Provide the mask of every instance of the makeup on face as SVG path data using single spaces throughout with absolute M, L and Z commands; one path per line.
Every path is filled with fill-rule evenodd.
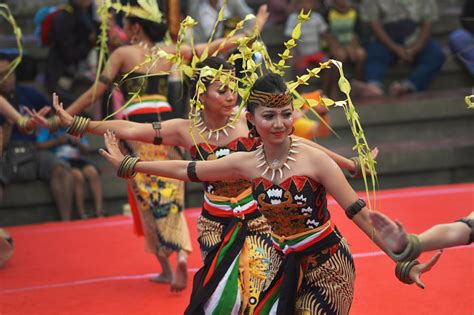
M 291 104 L 281 108 L 272 108 L 261 106 L 255 109 L 255 122 L 257 130 L 262 137 L 271 136 L 275 138 L 284 139 L 289 133 L 292 129 L 293 125 L 293 108 Z

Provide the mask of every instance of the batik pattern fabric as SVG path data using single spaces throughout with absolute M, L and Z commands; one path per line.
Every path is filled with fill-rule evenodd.
M 146 250 L 162 257 L 166 257 L 177 251 L 184 250 L 191 253 L 192 248 L 187 223 L 183 212 L 184 206 L 184 182 L 178 180 L 141 173 L 137 173 L 130 183 L 137 206 L 145 238 Z M 157 161 L 183 159 L 178 148 L 144 143 L 136 141 L 127 141 L 127 144 L 140 159 L 146 161 Z
M 260 211 L 266 218 L 272 229 L 272 241 L 279 254 L 280 260 L 277 266 L 278 270 L 270 285 L 264 290 L 254 314 L 348 314 L 352 303 L 355 274 L 355 270 L 351 253 L 345 241 L 330 220 L 330 214 L 327 208 L 326 192 L 324 187 L 306 176 L 293 176 L 276 185 L 268 180 L 260 177 L 253 180 L 253 194 Z
M 190 303 L 184 314 L 253 314 L 261 293 L 274 275 L 276 271 L 270 267 L 279 261 L 278 254 L 272 245 L 267 222 L 258 210 L 256 203 L 252 196 L 251 183 L 243 180 L 221 181 L 203 183 L 205 192 L 204 202 L 201 215 L 198 221 L 198 240 L 204 261 L 204 265 L 195 275 Z M 224 146 L 217 146 L 206 143 L 201 143 L 190 149 L 191 155 L 194 160 L 214 160 L 235 152 L 248 152 L 256 149 L 257 143 L 256 139 L 238 138 L 233 140 Z
M 162 257 L 166 257 L 175 252 L 183 250 L 191 253 L 192 247 L 187 224 L 183 213 L 184 205 L 184 183 L 179 180 L 139 173 L 129 182 L 132 196 L 128 196 L 134 201 L 131 205 L 137 205 L 132 210 L 140 220 L 140 224 L 145 238 L 145 244 L 146 250 Z M 123 109 L 121 117 L 131 121 L 149 123 L 173 118 L 172 109 L 166 98 L 168 76 L 164 75 L 145 77 L 139 73 L 132 73 L 129 77 L 120 87 L 124 96 L 133 95 L 133 99 L 129 101 L 127 106 Z M 142 160 L 147 161 L 179 160 L 183 158 L 181 150 L 176 147 L 157 145 L 135 141 L 126 141 L 125 145 L 131 153 L 137 156 Z

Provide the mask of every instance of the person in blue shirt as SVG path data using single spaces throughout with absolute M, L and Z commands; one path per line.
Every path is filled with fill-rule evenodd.
M 27 179 L 23 178 L 21 180 L 35 180 L 37 179 L 49 182 L 50 189 L 61 219 L 66 221 L 71 219 L 72 199 L 73 193 L 72 189 L 73 181 L 69 165 L 63 160 L 58 158 L 52 153 L 46 150 L 38 150 L 36 147 L 36 133 L 23 133 L 18 126 L 14 125 L 11 130 L 10 138 L 5 147 L 6 154 L 13 151 L 14 147 L 36 151 L 33 157 L 36 166 Z M 15 74 L 13 73 L 6 77 L 7 72 L 9 68 L 10 60 L 8 56 L 0 55 L 0 95 L 17 110 L 20 114 L 25 115 L 30 111 L 39 111 L 46 105 L 50 105 L 49 100 L 34 88 L 17 84 Z M 20 172 L 11 175 L 3 185 L 9 182 L 15 182 L 20 180 L 17 176 Z M 17 166 L 20 169 L 25 164 L 21 164 Z
M 103 208 L 103 200 L 102 185 L 98 170 L 94 165 L 81 155 L 89 151 L 89 145 L 86 137 L 79 138 L 68 135 L 65 128 L 58 129 L 55 133 L 51 133 L 45 128 L 41 128 L 38 133 L 37 140 L 38 148 L 44 149 L 48 149 L 58 157 L 67 162 L 71 168 L 71 172 L 74 179 L 74 193 L 76 205 L 78 211 L 81 219 L 87 219 L 89 216 L 86 211 L 85 206 L 84 186 L 86 179 L 89 183 L 89 187 L 93 197 L 95 208 L 95 212 L 98 217 L 105 215 Z

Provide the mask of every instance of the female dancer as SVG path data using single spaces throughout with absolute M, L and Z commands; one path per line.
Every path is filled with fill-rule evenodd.
M 242 296 L 238 301 L 236 293 L 233 297 L 236 304 L 241 303 L 244 308 L 248 306 L 251 311 L 257 302 L 265 281 L 273 272 L 268 268 L 274 254 L 271 244 L 268 227 L 258 211 L 251 195 L 251 182 L 243 180 L 213 181 L 204 183 L 205 197 L 202 213 L 198 223 L 198 239 L 205 262 L 195 279 L 191 303 L 187 312 L 192 313 L 198 309 L 204 309 L 207 301 L 215 301 L 221 294 L 224 288 L 235 288 L 240 281 L 225 274 L 234 260 L 239 261 L 241 266 L 246 264 L 243 256 L 248 258 L 247 266 L 239 275 L 241 285 L 238 286 Z M 225 128 L 235 113 L 236 95 L 219 81 L 212 82 L 210 78 L 202 78 L 207 90 L 199 97 L 204 107 L 195 126 L 192 120 L 173 119 L 162 123 L 160 134 L 164 145 L 180 145 L 190 150 L 193 159 L 213 160 L 237 151 L 254 151 L 259 143 L 257 137 L 249 140 L 247 122 L 243 114 L 231 128 L 227 127 L 225 133 L 221 131 L 219 137 L 215 129 Z M 149 143 L 153 142 L 157 135 L 150 124 L 142 124 L 123 121 L 107 121 L 103 122 L 89 122 L 84 131 L 102 135 L 108 129 L 114 131 L 121 139 L 131 139 Z M 209 57 L 197 66 L 198 70 L 207 67 L 233 72 L 233 67 L 220 57 Z M 74 120 L 58 105 L 55 97 L 54 105 L 63 125 L 70 126 Z M 328 151 L 342 166 L 354 172 L 355 162 Z M 226 312 L 221 307 L 230 307 L 231 311 L 234 304 L 222 300 L 221 306 L 210 303 L 212 309 Z M 193 138 L 200 141 L 201 137 L 207 140 L 195 145 Z M 223 277 L 226 284 L 216 289 Z M 226 237 L 232 232 L 237 233 L 235 238 Z M 193 80 L 191 85 L 195 89 L 197 80 Z M 243 225 L 235 230 L 239 222 Z M 226 256 L 223 261 L 218 258 Z M 191 94 L 197 92 L 192 89 Z M 226 251 L 220 250 L 228 247 Z M 308 141 L 312 145 L 317 145 Z
M 167 28 L 165 23 L 160 24 L 132 16 L 126 16 L 124 20 L 124 29 L 131 41 L 131 45 L 118 48 L 112 53 L 102 74 L 96 89 L 92 87 L 77 99 L 67 110 L 71 114 L 79 113 L 92 103 L 94 97 L 101 97 L 112 81 L 123 74 L 130 73 L 126 81 L 120 86 L 125 98 L 135 95 L 124 111 L 121 112 L 125 119 L 137 122 L 154 122 L 152 132 L 159 135 L 161 122 L 173 118 L 172 109 L 167 100 L 168 87 L 168 76 L 162 74 L 170 72 L 172 63 L 161 57 L 150 63 L 145 63 L 146 58 L 160 49 L 169 53 L 176 52 L 176 46 L 162 43 Z M 162 266 L 163 273 L 151 278 L 152 281 L 171 283 L 172 291 L 179 291 L 185 288 L 187 280 L 187 256 L 191 249 L 188 229 L 182 212 L 184 200 L 184 184 L 180 181 L 154 176 L 139 175 L 130 183 L 129 192 L 133 191 L 134 198 L 130 198 L 131 205 L 137 204 L 148 250 L 154 253 Z M 136 141 L 126 141 L 130 151 L 150 160 L 182 159 L 181 152 L 178 148 L 168 146 L 156 146 L 162 142 L 152 142 L 148 144 Z M 208 48 L 208 53 L 212 54 L 218 49 L 224 51 L 236 46 L 236 39 L 244 35 L 237 35 L 224 43 L 224 39 L 213 41 Z M 255 21 L 257 29 L 262 29 L 268 16 L 265 6 L 261 6 Z M 178 254 L 178 265 L 174 274 L 169 265 L 168 256 L 175 250 Z M 193 48 L 183 44 L 180 48 L 180 54 L 189 61 L 193 55 Z M 198 56 L 204 52 L 207 45 L 202 44 L 195 47 L 195 51 Z M 137 5 L 137 0 L 129 1 L 131 5 Z
M 292 314 L 296 311 L 313 313 L 322 312 L 330 314 L 348 314 L 353 296 L 354 266 L 347 244 L 330 221 L 330 215 L 327 209 L 326 191 L 330 193 L 346 211 L 347 215 L 370 237 L 379 245 L 378 239 L 373 236 L 365 203 L 357 197 L 335 162 L 323 152 L 290 135 L 293 125 L 293 109 L 291 97 L 282 78 L 274 73 L 259 78 L 254 85 L 247 106 L 247 118 L 253 125 L 252 132 L 259 137 L 262 143 L 255 152 L 237 152 L 218 160 L 202 162 L 173 161 L 143 162 L 129 156 L 124 158 L 117 145 L 116 137 L 109 130 L 105 135 L 107 151 L 101 149 L 101 154 L 118 169 L 118 174 L 126 177 L 138 172 L 176 178 L 182 180 L 211 181 L 245 179 L 252 182 L 252 191 L 259 210 L 267 218 L 272 230 L 272 240 L 282 262 L 271 267 L 279 269 L 268 289 L 260 298 L 254 313 L 265 313 Z

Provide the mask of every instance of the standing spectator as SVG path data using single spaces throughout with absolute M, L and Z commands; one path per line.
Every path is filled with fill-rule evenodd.
M 22 133 L 19 128 L 15 125 L 11 131 L 10 139 L 5 148 L 7 155 L 11 152 L 15 152 L 15 148 L 21 148 L 25 150 L 33 151 L 32 158 L 35 172 L 24 174 L 30 177 L 29 180 L 41 179 L 49 182 L 51 191 L 62 220 L 70 220 L 71 216 L 72 198 L 72 177 L 68 165 L 63 161 L 57 158 L 50 152 L 36 149 L 36 137 L 34 133 L 26 134 Z M 44 106 L 50 103 L 43 95 L 33 88 L 16 84 L 16 77 L 14 73 L 10 74 L 5 80 L 4 77 L 9 66 L 9 59 L 5 56 L 0 55 L 0 87 L 0 96 L 2 96 L 18 111 L 24 115 L 25 110 L 24 107 L 37 111 Z M 18 171 L 14 177 L 8 179 L 13 182 L 19 180 L 17 174 L 22 173 L 22 168 L 26 167 L 24 163 L 18 166 Z
M 293 29 L 298 24 L 298 14 L 302 9 L 306 14 L 311 10 L 310 19 L 302 25 L 300 39 L 295 49 L 295 54 L 293 64 L 293 68 L 298 75 L 311 68 L 318 66 L 321 62 L 325 62 L 329 59 L 322 46 L 323 40 L 329 43 L 333 42 L 332 36 L 328 32 L 328 26 L 324 18 L 316 9 L 320 4 L 318 0 L 303 0 L 299 1 L 293 0 L 290 6 L 293 12 L 289 16 L 285 26 L 285 36 L 290 37 Z M 331 69 L 322 73 L 322 87 L 325 94 L 334 99 L 337 98 L 337 90 L 336 79 L 337 71 L 331 71 L 336 69 Z
M 298 72 L 302 72 L 306 69 L 312 66 L 317 66 L 321 62 L 329 60 L 322 48 L 322 40 L 326 33 L 327 35 L 328 26 L 321 14 L 313 10 L 311 13 L 310 19 L 303 24 L 301 31 L 300 41 L 296 47 L 295 56 L 295 62 L 294 66 Z M 290 38 L 292 31 L 298 22 L 298 14 L 302 9 L 306 13 L 314 9 L 319 2 L 316 0 L 305 0 L 297 1 L 293 0 L 291 6 L 294 10 L 289 16 L 285 26 L 285 35 Z
M 46 70 L 46 87 L 49 93 L 57 92 L 63 95 L 63 99 L 71 98 L 71 95 L 67 96 L 70 92 L 72 81 L 74 77 L 77 73 L 80 62 L 86 61 L 88 54 L 95 45 L 96 35 L 96 25 L 93 18 L 92 9 L 92 0 L 68 0 L 68 4 L 59 10 L 52 19 L 49 35 L 50 48 L 47 59 Z
M 451 33 L 449 37 L 449 45 L 452 51 L 464 65 L 469 72 L 472 77 L 474 77 L 474 1 L 470 0 L 466 0 L 461 14 L 460 21 L 462 28 L 456 30 Z
M 360 11 L 362 20 L 369 23 L 374 36 L 367 45 L 367 59 L 365 67 L 365 78 L 370 84 L 378 89 L 380 94 L 383 94 L 382 85 L 388 67 L 397 59 L 414 67 L 410 77 L 398 82 L 393 82 L 388 90 L 391 95 L 400 95 L 406 93 L 426 90 L 444 63 L 445 57 L 441 49 L 431 36 L 432 22 L 438 18 L 438 8 L 435 0 L 402 1 L 398 0 L 363 0 Z
M 359 15 L 357 10 L 349 4 L 349 0 L 333 0 L 326 13 L 325 17 L 329 27 L 329 32 L 331 36 L 330 47 L 330 53 L 333 58 L 345 63 L 349 62 L 355 65 L 355 73 L 354 77 L 359 80 L 362 80 L 363 76 L 363 67 L 366 56 L 366 52 L 361 46 L 357 33 L 359 26 Z
M 101 180 L 97 168 L 81 155 L 89 151 L 89 145 L 86 137 L 79 138 L 68 135 L 65 128 L 61 128 L 52 135 L 46 128 L 41 128 L 37 138 L 38 148 L 48 150 L 54 153 L 57 157 L 62 159 L 70 165 L 72 174 L 74 181 L 74 192 L 77 210 L 81 219 L 87 219 L 89 216 L 86 211 L 85 206 L 84 186 L 86 179 L 89 183 L 90 190 L 94 201 L 96 216 L 100 217 L 105 215 L 103 208 L 103 197 Z
M 284 24 L 286 21 L 288 17 L 289 11 L 289 0 L 269 0 L 268 3 L 268 9 L 270 14 L 268 20 L 267 25 Z
M 193 0 L 188 2 L 187 7 L 187 14 L 197 21 L 198 23 L 193 29 L 194 43 L 200 43 L 207 42 L 211 36 L 213 28 L 218 18 L 218 14 L 223 4 L 223 0 L 211 0 L 197 1 Z M 217 28 L 214 38 L 220 38 L 226 35 L 227 32 L 234 29 L 236 22 L 244 19 L 247 14 L 251 14 L 254 13 L 244 0 L 228 0 L 227 4 L 224 10 L 224 23 L 220 23 Z

